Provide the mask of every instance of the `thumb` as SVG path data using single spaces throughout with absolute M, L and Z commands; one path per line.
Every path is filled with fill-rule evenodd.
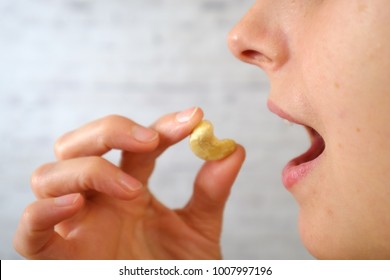
M 223 213 L 225 205 L 230 193 L 231 188 L 240 170 L 245 158 L 245 151 L 242 146 L 238 146 L 235 152 L 225 159 L 217 161 L 208 161 L 203 165 L 196 178 L 194 186 L 194 192 L 187 206 L 183 209 L 188 222 L 202 234 L 211 239 L 219 240 L 221 234 Z

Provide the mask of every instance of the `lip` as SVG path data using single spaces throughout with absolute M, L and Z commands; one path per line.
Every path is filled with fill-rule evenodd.
M 267 106 L 270 111 L 275 114 L 282 118 L 287 120 L 290 122 L 301 125 L 305 125 L 304 124 L 297 120 L 287 113 L 280 108 L 274 103 L 270 100 L 267 101 Z
M 269 110 L 284 119 L 296 124 L 303 125 L 308 132 L 311 141 L 311 145 L 307 151 L 293 159 L 289 161 L 283 169 L 282 174 L 282 180 L 284 185 L 287 189 L 291 189 L 295 185 L 309 174 L 315 167 L 320 160 L 322 156 L 325 149 L 325 144 L 324 140 L 320 134 L 313 128 L 308 126 L 292 117 L 292 116 L 285 112 L 275 104 L 269 100 L 267 104 Z

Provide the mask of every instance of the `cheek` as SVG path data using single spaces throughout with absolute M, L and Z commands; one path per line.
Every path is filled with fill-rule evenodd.
M 302 83 L 307 87 L 306 97 L 315 112 L 318 124 L 318 128 L 326 142 L 329 164 L 336 174 L 341 173 L 352 183 L 358 178 L 362 181 L 375 174 L 383 177 L 382 170 L 378 170 L 378 156 L 385 154 L 390 155 L 390 131 L 389 124 L 390 94 L 388 73 L 390 73 L 390 38 L 390 32 L 388 28 L 373 36 L 383 23 L 390 23 L 389 19 L 378 19 L 381 12 L 375 12 L 370 6 L 364 9 L 371 11 L 371 16 L 365 16 L 361 8 L 347 1 L 341 1 L 335 4 L 329 4 L 320 12 L 316 15 L 317 19 L 302 39 L 304 48 L 299 58 L 302 69 Z M 356 8 L 357 14 L 352 14 L 348 17 L 341 17 L 339 12 L 348 8 L 352 9 Z M 381 164 L 388 169 L 388 161 Z M 343 26 L 341 31 L 338 27 Z M 341 179 L 337 177 L 335 181 Z
M 300 202 L 300 230 L 303 242 L 308 249 L 315 257 L 323 259 L 333 258 L 365 258 L 371 249 L 376 247 L 376 254 L 390 249 L 380 244 L 390 242 L 390 221 L 384 221 L 390 211 L 390 189 L 388 185 L 390 178 L 388 170 L 390 163 L 390 130 L 387 124 L 389 102 L 385 99 L 390 95 L 380 88 L 372 88 L 364 77 L 359 77 L 360 73 L 355 73 L 351 70 L 350 75 L 344 76 L 339 68 L 334 67 L 332 71 L 319 73 L 311 80 L 305 82 L 311 88 L 315 88 L 314 93 L 308 93 L 310 101 L 317 114 L 320 128 L 326 144 L 326 148 L 322 164 L 313 176 L 313 180 L 307 183 L 308 189 Z M 327 65 L 324 61 L 317 61 L 318 64 Z M 361 85 L 358 80 L 363 81 Z
M 382 34 L 375 39 L 370 40 L 372 31 L 378 29 L 381 24 L 376 21 L 376 17 L 365 19 L 338 18 L 331 15 L 341 15 L 332 8 L 341 11 L 350 6 L 348 1 L 340 1 L 333 5 L 346 5 L 346 7 L 332 7 L 317 16 L 315 21 L 301 38 L 301 52 L 297 60 L 302 73 L 301 84 L 305 86 L 305 94 L 315 113 L 319 130 L 327 143 L 323 161 L 310 180 L 306 181 L 304 187 L 296 197 L 300 206 L 300 230 L 303 241 L 311 253 L 318 258 L 332 258 L 365 257 L 390 254 L 390 214 L 390 175 L 388 171 L 390 164 L 390 136 L 389 115 L 390 97 L 388 73 L 390 73 L 390 49 L 389 42 L 390 34 Z
M 330 126 L 326 132 L 326 147 L 321 164 L 309 181 L 305 182 L 305 193 L 299 193 L 298 201 L 300 206 L 300 230 L 303 242 L 312 254 L 318 258 L 367 258 L 369 254 L 390 254 L 390 201 L 390 189 L 389 185 L 390 177 L 388 170 L 390 166 L 390 147 L 383 134 L 379 134 L 360 118 L 353 115 L 351 111 L 335 110 L 335 115 L 328 118 L 327 122 Z M 362 120 L 356 123 L 355 119 Z

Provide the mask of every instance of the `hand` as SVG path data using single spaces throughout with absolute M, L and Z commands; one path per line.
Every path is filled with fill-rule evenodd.
M 148 187 L 148 180 L 154 168 L 156 158 L 168 148 L 189 135 L 203 117 L 203 113 L 198 107 L 183 112 L 166 115 L 155 122 L 150 128 L 146 128 L 128 119 L 118 116 L 110 116 L 90 123 L 61 137 L 56 144 L 57 162 L 46 164 L 36 170 L 31 179 L 32 189 L 38 199 L 27 207 L 21 219 L 14 240 L 15 249 L 25 257 L 33 259 L 221 259 L 220 240 L 224 207 L 234 181 L 245 158 L 245 151 L 240 145 L 230 157 L 220 161 L 205 162 L 195 179 L 193 194 L 186 206 L 181 209 L 173 210 L 166 207 L 153 196 Z M 120 165 L 116 166 L 101 156 L 113 148 L 123 150 Z

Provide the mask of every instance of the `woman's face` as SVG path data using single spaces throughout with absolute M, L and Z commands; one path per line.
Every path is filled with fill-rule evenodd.
M 313 144 L 307 153 L 290 162 L 283 171 L 283 182 L 296 199 L 300 207 L 300 232 L 304 244 L 315 257 L 336 259 L 351 258 L 390 258 L 390 53 L 390 3 L 386 0 L 259 0 L 231 32 L 229 36 L 229 45 L 232 51 L 239 59 L 260 66 L 269 77 L 271 88 L 268 105 L 269 109 L 283 118 L 307 126 Z

